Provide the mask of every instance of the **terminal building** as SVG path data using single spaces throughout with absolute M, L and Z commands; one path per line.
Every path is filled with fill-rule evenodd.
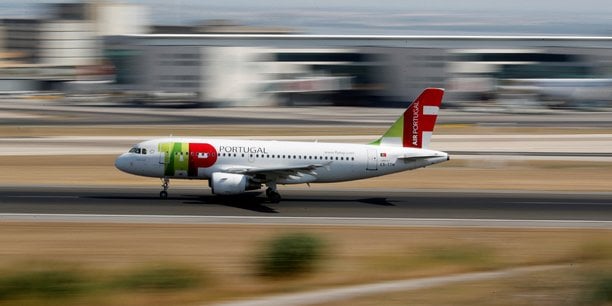
M 191 102 L 213 106 L 302 105 L 307 104 L 344 105 L 403 106 L 427 87 L 442 87 L 447 89 L 445 106 L 468 106 L 504 102 L 534 101 L 545 106 L 572 106 L 578 104 L 609 105 L 612 95 L 612 37 L 470 36 L 414 36 L 304 35 L 283 27 L 248 27 L 225 21 L 216 21 L 193 26 L 150 26 L 146 6 L 95 1 L 84 3 L 49 4 L 48 16 L 37 19 L 4 19 L 0 24 L 0 94 L 11 92 L 51 91 L 81 97 L 96 92 L 103 98 L 111 92 L 125 101 Z
M 416 94 L 425 86 L 443 87 L 445 83 L 445 53 L 442 49 L 382 47 L 372 42 L 359 45 L 350 40 L 315 37 L 274 35 L 253 37 L 242 35 L 140 35 L 109 38 L 106 52 L 117 70 L 117 83 L 124 88 L 135 89 L 146 92 L 157 91 L 167 93 L 192 93 L 205 103 L 237 105 L 292 105 L 301 103 L 368 104 L 373 101 L 390 102 L 402 101 Z
M 202 103 L 213 105 L 286 105 L 322 103 L 340 105 L 397 105 L 410 101 L 426 87 L 443 87 L 448 89 L 447 101 L 454 104 L 485 102 L 502 97 L 517 96 L 542 98 L 546 92 L 538 88 L 556 84 L 554 80 L 574 80 L 576 87 L 592 87 L 593 82 L 586 80 L 600 80 L 597 91 L 612 87 L 606 80 L 612 79 L 612 38 L 488 36 L 481 37 L 459 36 L 340 36 L 269 34 L 142 34 L 110 36 L 105 39 L 105 56 L 115 65 L 117 89 L 171 96 L 185 95 Z M 599 99 L 610 99 L 601 94 Z
M 16 18 L 0 20 L 0 92 L 32 92 L 44 90 L 61 90 L 67 82 L 108 79 L 108 65 L 104 57 L 102 37 L 129 33 L 142 34 L 149 32 L 148 13 L 142 6 L 99 1 L 97 2 L 49 4 L 46 16 L 39 18 Z

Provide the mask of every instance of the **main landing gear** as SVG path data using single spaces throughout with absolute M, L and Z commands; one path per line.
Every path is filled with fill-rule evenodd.
M 268 187 L 266 190 L 266 195 L 268 199 L 271 203 L 278 203 L 280 202 L 282 198 L 280 194 L 277 191 L 276 184 L 274 183 L 267 183 Z
M 160 191 L 159 195 L 161 199 L 167 199 L 168 195 L 168 193 L 167 191 L 169 187 L 169 178 L 164 178 L 166 177 L 162 178 L 162 185 L 163 189 L 164 190 Z
M 281 200 L 282 199 L 280 194 L 276 191 L 272 190 L 271 188 L 267 188 L 266 191 L 266 195 L 268 199 L 271 203 L 279 203 Z

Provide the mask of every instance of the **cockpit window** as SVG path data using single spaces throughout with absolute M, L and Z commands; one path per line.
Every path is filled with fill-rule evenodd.
M 147 154 L 147 149 L 143 148 L 141 151 L 141 154 Z
M 134 153 L 139 154 L 141 153 L 141 149 L 136 147 L 132 148 L 129 151 L 129 153 Z

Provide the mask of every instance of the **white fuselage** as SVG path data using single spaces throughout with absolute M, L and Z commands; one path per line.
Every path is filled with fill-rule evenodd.
M 276 183 L 281 184 L 293 184 L 317 182 L 332 182 L 347 181 L 372 177 L 423 167 L 448 160 L 448 154 L 439 151 L 391 146 L 334 143 L 271 141 L 233 140 L 208 138 L 181 138 L 172 137 L 145 141 L 136 145 L 129 153 L 122 154 L 116 161 L 116 167 L 123 171 L 137 175 L 164 178 L 199 179 L 210 179 L 214 172 L 229 172 L 239 169 L 254 169 L 297 168 L 311 166 L 316 169 L 279 177 Z

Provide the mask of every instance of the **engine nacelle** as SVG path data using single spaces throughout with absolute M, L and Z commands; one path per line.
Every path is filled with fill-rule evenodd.
M 257 183 L 251 181 L 249 177 L 241 174 L 226 173 L 220 172 L 213 172 L 210 181 L 210 185 L 214 194 L 221 195 L 233 195 L 243 193 L 249 190 L 253 190 L 261 188 L 261 184 Z

